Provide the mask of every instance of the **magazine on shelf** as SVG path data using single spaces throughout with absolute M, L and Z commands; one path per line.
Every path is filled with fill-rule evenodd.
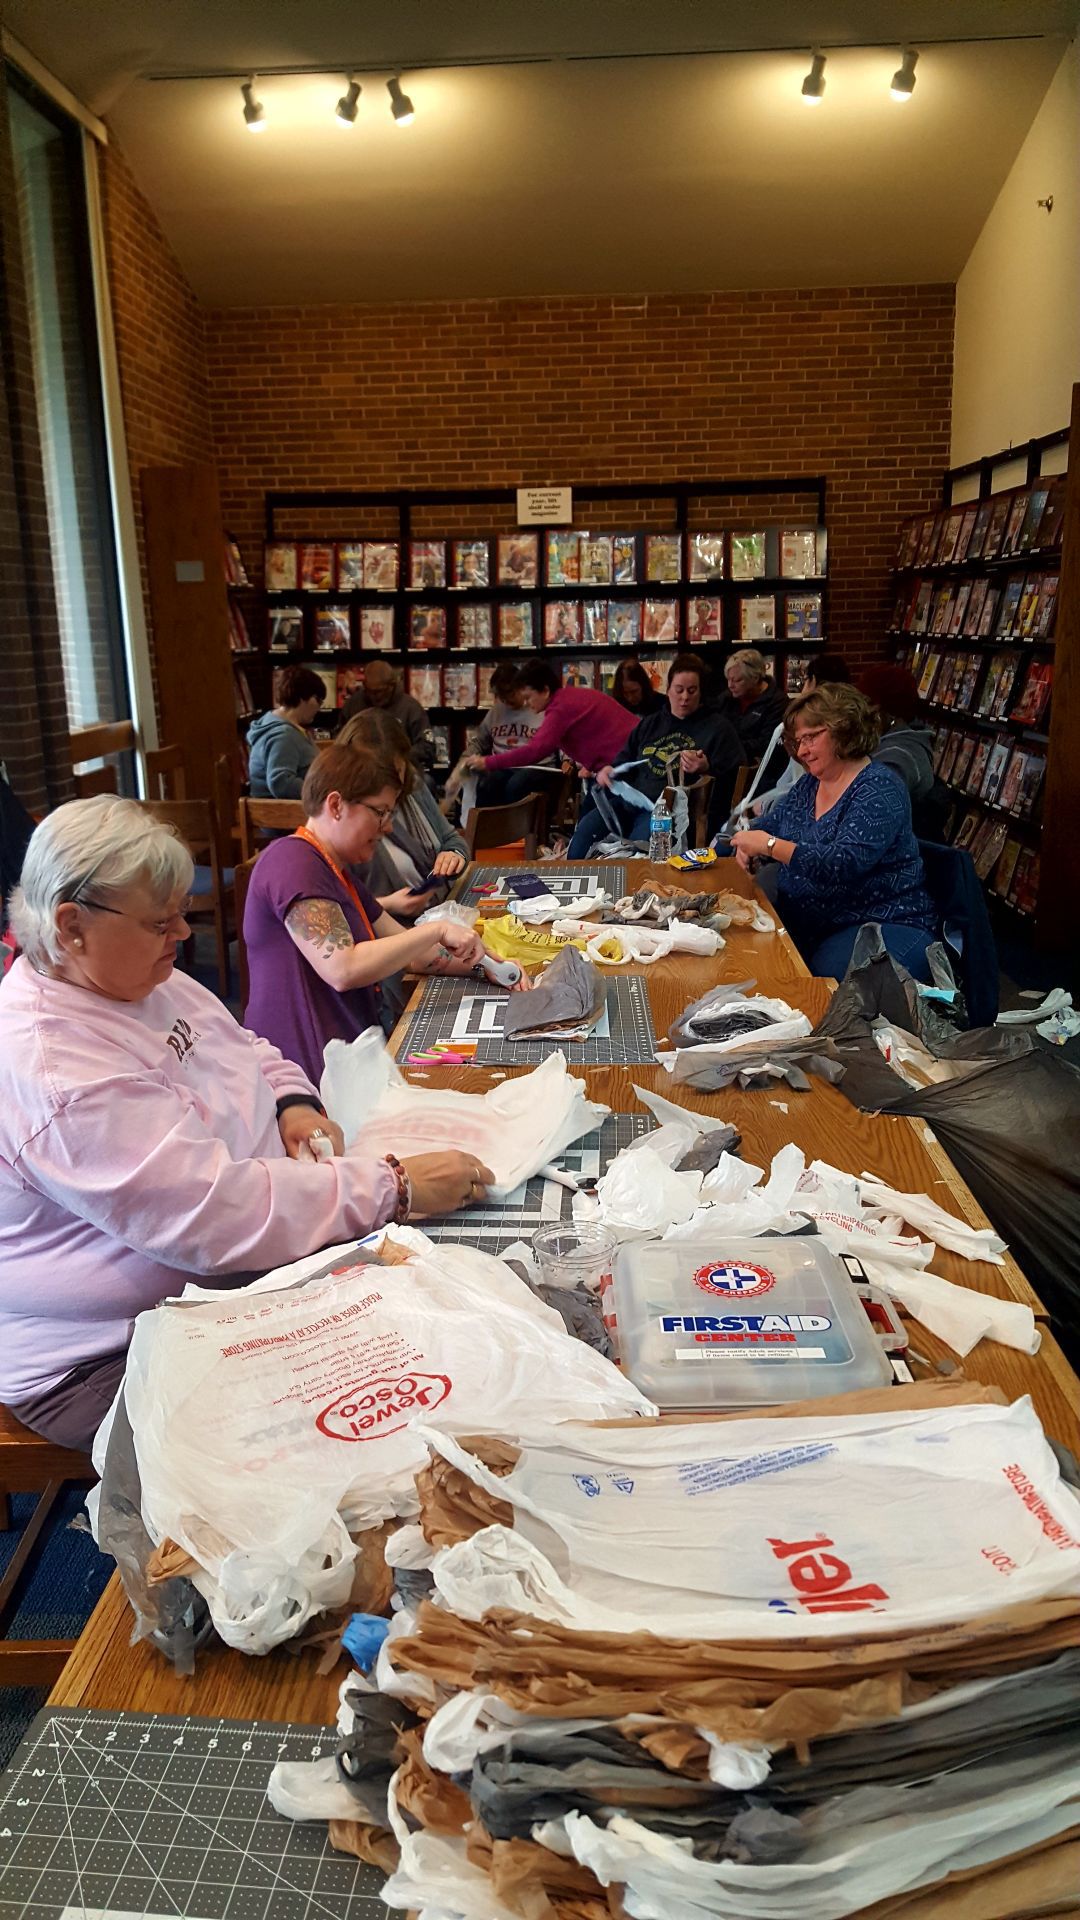
M 548 601 L 544 608 L 544 644 L 549 647 L 579 647 L 581 643 L 581 604 L 576 601 Z
M 970 563 L 982 557 L 984 543 L 992 512 L 992 503 L 988 500 L 979 503 L 977 507 L 972 531 L 967 550 L 966 557 Z
M 378 541 L 366 540 L 364 544 L 364 586 L 367 591 L 392 592 L 398 589 L 400 570 L 400 544 L 396 541 L 382 540 Z
M 1012 637 L 1027 640 L 1032 638 L 1037 624 L 1042 582 L 1041 576 L 1034 574 L 1025 579 L 1014 621 Z
M 491 603 L 463 604 L 456 606 L 456 629 L 458 646 L 468 648 L 491 648 L 494 644 L 493 609 Z
M 732 533 L 730 537 L 730 573 L 733 580 L 745 581 L 766 577 L 766 536 L 763 532 Z
M 942 566 L 953 563 L 964 516 L 962 509 L 953 509 L 947 515 L 941 536 L 935 563 Z
M 932 729 L 930 756 L 934 771 L 939 774 L 944 753 L 949 736 L 949 730 L 946 724 L 940 723 Z
M 993 873 L 992 884 L 993 891 L 1001 897 L 1007 897 L 1021 850 L 1021 843 L 1016 838 L 1008 838 Z
M 976 737 L 969 734 L 964 734 L 957 755 L 952 774 L 952 784 L 959 789 L 963 788 L 970 769 L 977 743 Z
M 1021 573 L 1008 576 L 1001 600 L 994 635 L 998 639 L 1007 639 L 1013 636 L 1014 625 L 1024 585 L 1024 577 Z
M 932 696 L 935 702 L 948 708 L 953 707 L 959 686 L 964 656 L 952 651 L 945 653 L 938 681 Z
M 1007 711 L 1020 663 L 1020 656 L 1012 651 L 999 655 L 1000 673 L 989 714 L 989 718 L 996 720 L 1004 718 Z
M 784 691 L 793 696 L 803 690 L 807 675 L 812 669 L 814 656 L 805 654 L 798 655 L 789 653 L 784 662 Z
M 440 769 L 449 769 L 451 762 L 450 727 L 444 723 L 438 723 L 431 726 L 430 730 L 434 746 L 435 754 L 434 765 Z
M 964 509 L 954 555 L 954 562 L 961 565 L 968 557 L 976 520 L 977 508 L 972 504 Z
M 1004 811 L 1016 812 L 1018 805 L 1022 779 L 1027 759 L 1026 751 L 1021 746 L 1015 746 L 1011 753 L 1002 780 L 997 802 Z
M 1056 573 L 1044 574 L 1035 631 L 1032 637 L 1036 639 L 1051 639 L 1054 633 L 1060 576 Z
M 521 531 L 512 534 L 497 536 L 497 580 L 500 585 L 515 586 L 523 590 L 536 588 L 539 584 L 539 539 L 536 533 Z
M 983 663 L 983 656 L 978 653 L 961 656 L 963 663 L 963 671 L 954 704 L 958 711 L 970 711 L 972 706 Z
M 579 545 L 579 572 L 581 583 L 588 585 L 611 585 L 613 576 L 613 537 L 609 534 L 581 533 Z
M 580 534 L 576 531 L 548 529 L 546 537 L 546 577 L 548 586 L 578 585 L 580 575 Z
M 1011 495 L 1000 495 L 994 497 L 990 503 L 991 510 L 984 543 L 982 558 L 986 561 L 994 560 L 1001 554 L 1003 539 L 1010 513 Z
M 364 543 L 360 541 L 339 542 L 336 545 L 336 562 L 338 590 L 343 592 L 361 590 L 364 586 Z
M 970 847 L 977 828 L 983 816 L 973 808 L 966 811 L 958 827 L 952 843 L 956 848 L 962 850 Z
M 640 601 L 613 601 L 609 603 L 608 630 L 609 645 L 637 647 L 641 639 L 642 610 Z
M 580 657 L 565 661 L 562 666 L 562 682 L 563 686 L 593 690 L 597 686 L 596 663 L 587 657 Z
M 377 606 L 360 608 L 360 645 L 362 650 L 367 649 L 387 651 L 394 648 L 394 608 L 387 606 Z
M 647 645 L 675 644 L 679 637 L 679 606 L 676 600 L 647 599 L 644 603 L 642 633 L 643 643 Z
M 455 589 L 489 588 L 491 584 L 490 565 L 490 545 L 487 539 L 455 539 L 452 543 L 452 583 Z
M 425 667 L 409 665 L 407 674 L 408 691 L 425 710 L 440 708 L 443 703 L 442 680 L 442 669 L 438 667 Z
M 951 784 L 952 782 L 962 737 L 960 733 L 954 730 L 950 732 L 942 759 L 940 771 L 940 777 L 945 784 Z
M 635 534 L 615 533 L 613 537 L 613 583 L 623 585 L 634 585 L 638 583 L 637 555 L 637 538 Z
M 409 591 L 420 591 L 445 588 L 447 584 L 446 553 L 445 540 L 412 539 L 409 544 Z
M 920 519 L 911 519 L 902 527 L 897 549 L 895 565 L 898 570 L 904 570 L 914 566 L 922 523 Z
M 301 651 L 303 647 L 303 607 L 296 605 L 271 605 L 267 611 L 267 620 L 269 647 L 272 652 L 291 652 Z
M 678 534 L 660 533 L 645 535 L 645 577 L 647 583 L 677 583 L 681 577 L 681 562 L 682 536 Z
M 718 641 L 722 638 L 722 604 L 718 597 L 692 596 L 687 601 L 687 643 L 690 648 Z
M 964 635 L 967 610 L 970 601 L 974 583 L 967 579 L 958 585 L 952 607 L 949 624 L 949 638 L 956 638 Z
M 967 603 L 963 626 L 963 636 L 971 638 L 976 636 L 982 611 L 990 584 L 989 579 L 983 576 L 973 582 L 970 597 Z
M 993 744 L 992 738 L 983 735 L 977 742 L 965 784 L 965 791 L 972 796 L 978 795 L 981 790 Z
M 908 630 L 915 603 L 915 592 L 906 584 L 898 588 L 894 598 L 892 612 L 889 619 L 889 631 L 895 633 L 903 632 Z
M 1036 849 L 1024 848 L 1018 861 L 1009 895 L 1010 902 L 1022 913 L 1033 914 L 1036 909 L 1039 889 L 1040 857 Z
M 917 634 L 926 634 L 928 627 L 934 589 L 932 580 L 923 579 L 919 581 L 909 630 Z
M 443 706 L 451 710 L 476 709 L 478 694 L 478 679 L 476 663 L 454 663 L 443 668 Z
M 1049 497 L 1039 523 L 1036 540 L 1033 551 L 1045 553 L 1060 545 L 1065 501 L 1065 488 L 1064 477 L 1055 480 L 1049 491 Z
M 973 849 L 973 857 L 979 879 L 983 881 L 987 880 L 1001 854 L 1008 836 L 1008 826 L 1006 821 L 994 819 L 989 822 L 990 829 L 985 838 L 981 840 L 977 850 Z
M 438 649 L 446 646 L 446 612 L 443 607 L 429 604 L 418 604 L 409 608 L 410 633 L 409 644 L 412 649 Z
M 1027 818 L 1031 816 L 1039 796 L 1045 775 L 1046 763 L 1045 753 L 1028 750 L 1017 797 L 1016 810 L 1020 817 Z
M 822 618 L 822 596 L 819 592 L 802 595 L 788 594 L 785 599 L 785 633 L 788 640 L 818 640 L 822 638 L 823 625 Z
M 932 648 L 926 655 L 918 685 L 919 697 L 924 700 L 928 700 L 941 663 L 942 655 L 941 650 Z
M 929 630 L 932 637 L 944 637 L 948 631 L 950 611 L 955 589 L 946 582 L 935 589 Z
M 1050 495 L 1049 485 L 1038 485 L 1032 488 L 1017 543 L 1017 550 L 1022 553 L 1029 553 L 1038 547 L 1038 532 Z
M 1033 660 L 1028 663 L 1026 676 L 1021 694 L 1011 713 L 1011 718 L 1028 726 L 1036 726 L 1044 717 L 1052 689 L 1054 668 L 1053 662 Z
M 818 534 L 816 528 L 781 532 L 779 545 L 780 575 L 786 579 L 807 579 L 817 577 L 823 570 L 818 561 Z
M 339 710 L 353 694 L 363 690 L 363 671 L 360 666 L 349 664 L 337 667 L 336 690 L 336 705 Z
M 299 548 L 300 584 L 302 590 L 317 592 L 333 591 L 335 584 L 335 556 L 333 543 L 302 543 Z
M 477 679 L 476 694 L 478 707 L 486 710 L 492 703 L 493 699 L 491 685 L 492 678 L 496 670 L 496 664 L 477 664 Z
M 315 651 L 348 651 L 351 647 L 351 626 L 349 605 L 325 605 L 315 610 Z
M 704 583 L 724 577 L 726 540 L 723 532 L 698 532 L 687 535 L 687 578 L 692 583 Z
M 534 645 L 534 607 L 531 601 L 519 602 L 502 602 L 498 609 L 499 647 L 515 649 L 532 649 Z
M 1026 489 L 1013 495 L 999 552 L 1000 557 L 1009 557 L 1018 551 L 1020 536 L 1025 519 L 1031 495 Z
M 943 523 L 943 515 L 933 515 L 922 519 L 918 549 L 915 563 L 919 568 L 930 565 Z
M 992 631 L 1001 597 L 1001 592 L 999 588 L 989 584 L 978 623 L 977 638 L 989 638 Z
M 747 642 L 776 639 L 775 595 L 744 596 L 740 601 L 740 639 Z
M 295 591 L 299 584 L 298 557 L 296 544 L 291 542 L 267 542 L 264 548 L 264 583 L 267 591 Z
M 986 804 L 997 804 L 1005 770 L 1013 744 L 1006 738 L 998 737 L 992 746 L 981 789 L 981 797 Z
M 608 639 L 608 616 L 609 602 L 604 599 L 585 600 L 582 605 L 583 638 L 585 646 L 606 646 Z

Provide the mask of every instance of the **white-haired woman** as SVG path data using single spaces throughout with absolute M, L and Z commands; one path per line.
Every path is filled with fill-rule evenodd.
M 492 1175 L 460 1151 L 397 1160 L 313 1159 L 309 1142 L 320 1133 L 340 1154 L 342 1139 L 305 1075 L 269 1044 L 241 1028 L 213 994 L 174 969 L 176 947 L 189 935 L 184 910 L 194 868 L 183 843 L 132 801 L 103 796 L 67 804 L 46 818 L 31 838 L 11 916 L 22 951 L 0 989 L 0 1400 L 32 1428 L 64 1445 L 87 1448 L 122 1376 L 134 1316 L 182 1287 L 191 1274 L 243 1280 L 336 1242 L 354 1239 L 391 1220 L 445 1212 L 480 1196 Z

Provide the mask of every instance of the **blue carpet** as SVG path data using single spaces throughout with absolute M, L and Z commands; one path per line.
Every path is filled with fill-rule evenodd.
M 16 1639 L 75 1639 L 81 1631 L 115 1568 L 112 1559 L 100 1554 L 89 1533 L 72 1530 L 71 1523 L 83 1508 L 86 1488 L 70 1487 L 54 1511 L 51 1533 L 13 1621 L 9 1637 Z M 0 1688 L 0 1767 L 5 1766 L 46 1697 L 46 1689 Z M 0 1576 L 5 1570 L 35 1503 L 35 1495 L 13 1495 L 10 1500 L 13 1528 L 0 1534 Z

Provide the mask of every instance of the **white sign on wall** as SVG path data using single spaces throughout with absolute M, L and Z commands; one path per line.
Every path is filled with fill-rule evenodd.
M 532 487 L 517 489 L 517 519 L 520 526 L 541 525 L 571 525 L 573 520 L 572 487 Z

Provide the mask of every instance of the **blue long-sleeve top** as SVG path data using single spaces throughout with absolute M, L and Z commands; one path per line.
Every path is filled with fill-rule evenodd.
M 761 831 L 796 843 L 789 865 L 781 868 L 778 887 L 778 907 L 799 938 L 820 941 L 830 933 L 869 922 L 892 923 L 935 930 L 938 919 L 926 888 L 922 861 L 912 827 L 910 801 L 905 787 L 886 766 L 871 763 L 857 775 L 835 804 L 817 820 L 814 813 L 818 782 L 805 773 L 772 809 L 753 824 Z

